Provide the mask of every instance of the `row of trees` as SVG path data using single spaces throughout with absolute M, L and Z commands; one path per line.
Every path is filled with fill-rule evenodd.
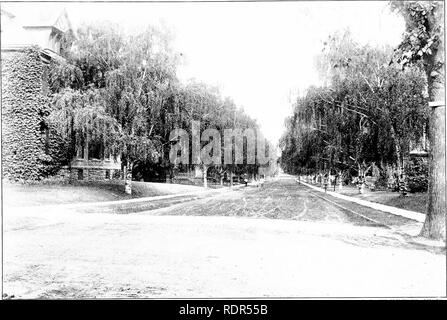
M 98 26 L 85 26 L 79 30 L 75 39 L 67 39 L 71 44 L 66 63 L 54 63 L 51 68 L 49 80 L 53 98 L 53 110 L 47 119 L 52 127 L 67 140 L 67 162 L 74 156 L 76 145 L 88 140 L 92 144 L 104 145 L 116 155 L 120 153 L 123 164 L 135 177 L 149 179 L 158 171 L 169 176 L 175 165 L 169 162 L 169 149 L 175 141 L 170 139 L 171 130 L 180 128 L 191 132 L 191 121 L 201 121 L 200 132 L 210 127 L 221 131 L 226 128 L 258 128 L 256 122 L 251 118 L 229 98 L 223 98 L 217 89 L 202 83 L 193 81 L 186 84 L 181 83 L 175 75 L 181 57 L 171 48 L 170 31 L 151 27 L 139 34 L 130 36 L 123 33 L 117 25 L 105 24 Z M 258 165 L 222 165 L 211 170 L 221 175 L 225 173 L 256 172 Z
M 293 116 L 286 120 L 287 131 L 281 140 L 282 151 L 282 166 L 289 172 L 299 172 L 301 168 L 313 170 L 329 167 L 345 168 L 357 167 L 357 174 L 363 173 L 367 163 L 379 164 L 383 169 L 386 164 L 396 165 L 398 171 L 402 169 L 403 160 L 410 150 L 410 146 L 418 143 L 426 131 L 429 139 L 428 162 L 429 162 L 427 215 L 421 235 L 437 239 L 445 239 L 445 160 L 445 81 L 444 16 L 444 4 L 440 1 L 392 1 L 389 5 L 405 19 L 406 29 L 401 44 L 393 50 L 361 46 L 352 41 L 349 34 L 331 36 L 318 60 L 318 65 L 326 81 L 326 86 L 309 89 L 305 96 L 296 100 Z
M 317 65 L 322 77 L 327 82 L 325 86 L 309 88 L 304 96 L 298 98 L 295 103 L 293 116 L 286 120 L 287 131 L 282 139 L 282 164 L 287 171 L 297 173 L 304 169 L 315 171 L 342 170 L 356 174 L 373 164 L 382 169 L 392 165 L 398 173 L 403 170 L 404 160 L 411 149 L 424 142 L 428 121 L 426 81 L 425 74 L 417 67 L 410 67 L 404 70 L 397 64 L 389 64 L 394 51 L 389 48 L 376 48 L 360 45 L 353 40 L 349 32 L 332 35 L 325 44 L 322 53 L 317 59 Z

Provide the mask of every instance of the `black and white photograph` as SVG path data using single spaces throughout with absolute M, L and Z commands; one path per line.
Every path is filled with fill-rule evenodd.
M 270 307 L 262 303 L 204 307 L 199 301 L 218 299 L 294 300 L 299 299 L 446 299 L 446 220 L 445 1 L 166 1 L 0 1 L 1 53 L 1 243 L 2 300 L 194 300 L 174 310 L 180 319 L 238 315 L 272 316 Z

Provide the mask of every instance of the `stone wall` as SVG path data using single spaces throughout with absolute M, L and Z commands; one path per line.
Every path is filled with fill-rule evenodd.
M 84 176 L 84 180 L 91 181 L 98 181 L 105 180 L 106 176 L 106 170 L 98 169 L 83 169 Z
M 94 181 L 117 180 L 122 180 L 121 170 L 112 169 L 90 168 L 74 168 L 62 167 L 56 174 L 45 180 L 60 181 L 66 182 L 75 181 Z

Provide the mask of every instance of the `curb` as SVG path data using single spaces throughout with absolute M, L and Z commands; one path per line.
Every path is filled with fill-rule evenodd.
M 425 220 L 426 215 L 422 213 L 403 209 L 398 208 L 377 203 L 340 194 L 335 192 L 329 191 L 325 192 L 324 189 L 311 185 L 302 181 L 298 181 L 298 179 L 295 179 L 297 182 L 313 189 L 320 192 L 325 193 L 334 197 L 356 203 L 366 207 L 389 213 L 400 216 L 423 223 Z

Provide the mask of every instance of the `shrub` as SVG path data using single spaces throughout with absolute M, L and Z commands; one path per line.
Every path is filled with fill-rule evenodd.
M 413 158 L 406 164 L 405 168 L 405 172 L 407 179 L 408 188 L 410 192 L 426 192 L 428 189 L 428 163 L 426 159 L 417 158 Z

